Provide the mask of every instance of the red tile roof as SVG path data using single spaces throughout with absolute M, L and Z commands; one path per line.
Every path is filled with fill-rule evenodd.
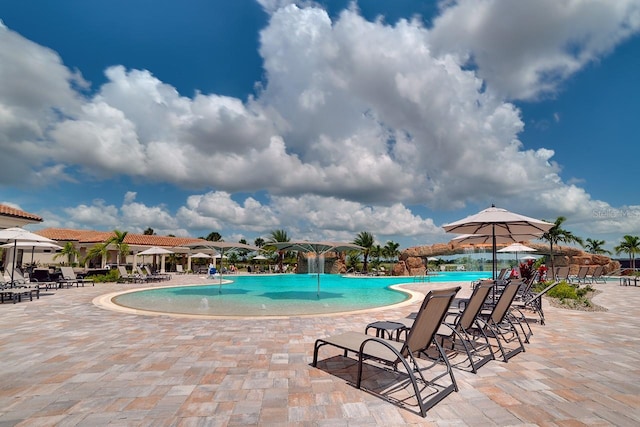
M 17 209 L 11 207 L 7 205 L 0 204 L 0 215 L 30 220 L 33 221 L 42 222 L 43 218 L 37 215 L 33 214 Z
M 106 232 L 102 231 L 69 229 L 57 228 L 49 228 L 37 231 L 37 233 L 45 237 L 60 241 L 76 241 L 79 243 L 98 243 L 103 242 L 114 235 L 113 231 Z M 202 241 L 202 239 L 187 237 L 175 237 L 127 233 L 124 243 L 131 245 L 150 246 L 173 247 L 180 246 L 196 242 Z

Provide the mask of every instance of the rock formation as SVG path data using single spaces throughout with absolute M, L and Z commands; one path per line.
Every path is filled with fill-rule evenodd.
M 410 275 L 421 275 L 425 274 L 426 268 L 426 257 L 432 257 L 465 254 L 465 248 L 473 247 L 470 245 L 464 245 L 449 243 L 445 244 L 439 243 L 428 246 L 418 246 L 408 248 L 402 252 L 399 258 L 399 262 L 394 266 L 392 274 L 401 276 Z M 601 265 L 605 266 L 605 274 L 618 270 L 621 264 L 604 255 L 591 254 L 577 248 L 566 246 L 556 246 L 554 249 L 554 267 L 566 266 L 570 266 L 570 274 L 577 274 L 579 267 L 586 265 L 594 266 Z M 535 249 L 541 254 L 545 254 L 549 252 L 549 245 L 545 243 L 534 243 L 524 242 L 525 245 Z M 500 244 L 497 249 L 508 246 L 504 244 Z M 490 253 L 490 246 L 484 246 Z M 551 261 L 547 261 L 548 267 Z

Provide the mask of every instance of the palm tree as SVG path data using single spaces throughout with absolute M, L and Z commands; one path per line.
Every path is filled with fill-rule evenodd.
M 587 243 L 584 246 L 586 250 L 590 253 L 595 254 L 611 254 L 611 251 L 607 250 L 602 247 L 606 242 L 603 240 L 599 240 L 588 238 L 586 240 Z
M 116 229 L 113 233 L 115 234 L 108 239 L 104 242 L 105 248 L 112 244 L 116 249 L 117 253 L 116 260 L 116 265 L 120 265 L 121 255 L 126 261 L 126 257 L 129 252 L 129 246 L 124 241 L 128 233 L 127 231 L 120 231 Z
M 640 252 L 640 238 L 636 236 L 625 235 L 622 242 L 618 246 L 614 247 L 616 254 L 625 253 L 629 254 L 630 263 L 630 267 L 635 270 L 635 254 Z
M 108 252 L 108 245 L 104 243 L 99 243 L 101 244 L 97 244 L 89 249 L 86 254 L 82 262 L 83 262 L 85 265 L 87 261 L 99 256 L 102 258 L 104 258 Z
M 375 241 L 374 237 L 372 233 L 365 231 L 361 231 L 356 237 L 352 243 L 363 247 L 362 254 L 363 252 L 363 272 L 367 274 L 368 268 L 368 258 Z
M 266 243 L 267 247 L 269 243 L 284 242 L 289 242 L 290 239 L 286 231 L 282 229 L 277 230 L 272 230 Z M 285 251 L 280 250 L 278 253 L 278 267 L 280 272 L 283 271 L 283 263 Z
M 54 260 L 60 257 L 67 256 L 68 265 L 71 266 L 75 259 L 79 254 L 79 252 L 75 246 L 72 242 L 67 242 L 61 251 L 52 257 Z
M 143 235 L 155 235 L 155 231 L 150 227 L 148 227 L 145 231 L 144 229 Z
M 261 248 L 265 245 L 265 241 L 263 238 L 259 237 L 254 240 L 254 245 L 257 247 Z
M 384 248 L 383 249 L 383 253 L 386 258 L 392 260 L 392 271 L 393 269 L 393 264 L 394 266 L 397 259 L 397 258 L 400 254 L 399 248 L 400 244 L 392 241 L 387 241 Z
M 565 217 L 561 216 L 555 220 L 553 227 L 543 234 L 542 239 L 548 241 L 550 244 L 550 250 L 551 272 L 554 272 L 554 256 L 553 247 L 560 242 L 567 243 L 577 243 L 583 246 L 583 242 L 581 238 L 566 230 L 561 227 L 562 223 L 567 220 Z

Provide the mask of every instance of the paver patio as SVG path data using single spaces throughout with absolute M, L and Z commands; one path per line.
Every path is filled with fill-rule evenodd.
M 350 368 L 337 349 L 322 348 L 319 369 L 310 366 L 315 338 L 348 330 L 362 330 L 374 320 L 403 317 L 417 307 L 392 308 L 380 312 L 322 317 L 295 317 L 284 319 L 193 319 L 125 314 L 105 310 L 92 304 L 93 297 L 137 285 L 109 284 L 49 291 L 38 300 L 0 305 L 0 367 L 0 426 L 214 426 L 218 425 L 383 426 L 417 425 L 460 426 L 544 425 L 551 426 L 605 425 L 640 426 L 640 288 L 619 286 L 614 282 L 593 285 L 603 291 L 593 301 L 609 309 L 605 312 L 580 312 L 553 308 L 545 304 L 547 325 L 533 325 L 534 334 L 525 351 L 507 362 L 493 361 L 481 368 L 478 374 L 456 369 L 455 373 L 460 389 L 431 409 L 425 419 L 416 414 L 417 407 L 404 408 L 356 388 L 346 380 Z M 199 282 L 202 278 L 176 275 L 172 283 Z M 426 293 L 432 284 L 409 284 L 409 288 Z M 463 283 L 463 292 L 470 292 L 468 283 Z

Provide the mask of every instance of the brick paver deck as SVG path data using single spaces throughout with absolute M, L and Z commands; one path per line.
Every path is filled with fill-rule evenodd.
M 96 296 L 135 285 L 108 284 L 51 291 L 36 301 L 0 304 L 0 426 L 203 426 L 244 425 L 391 426 L 409 425 L 468 426 L 540 425 L 555 426 L 640 426 L 640 288 L 618 286 L 618 281 L 594 286 L 603 291 L 594 301 L 609 309 L 605 312 L 580 312 L 546 307 L 547 325 L 534 325 L 534 334 L 525 351 L 507 362 L 493 361 L 481 368 L 478 374 L 456 369 L 455 373 L 460 389 L 431 409 L 425 419 L 416 414 L 417 407 L 398 405 L 354 387 L 348 380 L 354 371 L 335 348 L 321 348 L 319 368 L 312 368 L 313 342 L 319 337 L 348 330 L 363 330 L 371 321 L 403 317 L 417 307 L 394 308 L 376 313 L 322 317 L 254 320 L 232 319 L 218 320 L 144 316 L 112 312 L 91 304 Z M 197 282 L 195 276 L 177 276 L 173 282 Z M 412 284 L 408 287 L 426 293 L 430 284 Z

